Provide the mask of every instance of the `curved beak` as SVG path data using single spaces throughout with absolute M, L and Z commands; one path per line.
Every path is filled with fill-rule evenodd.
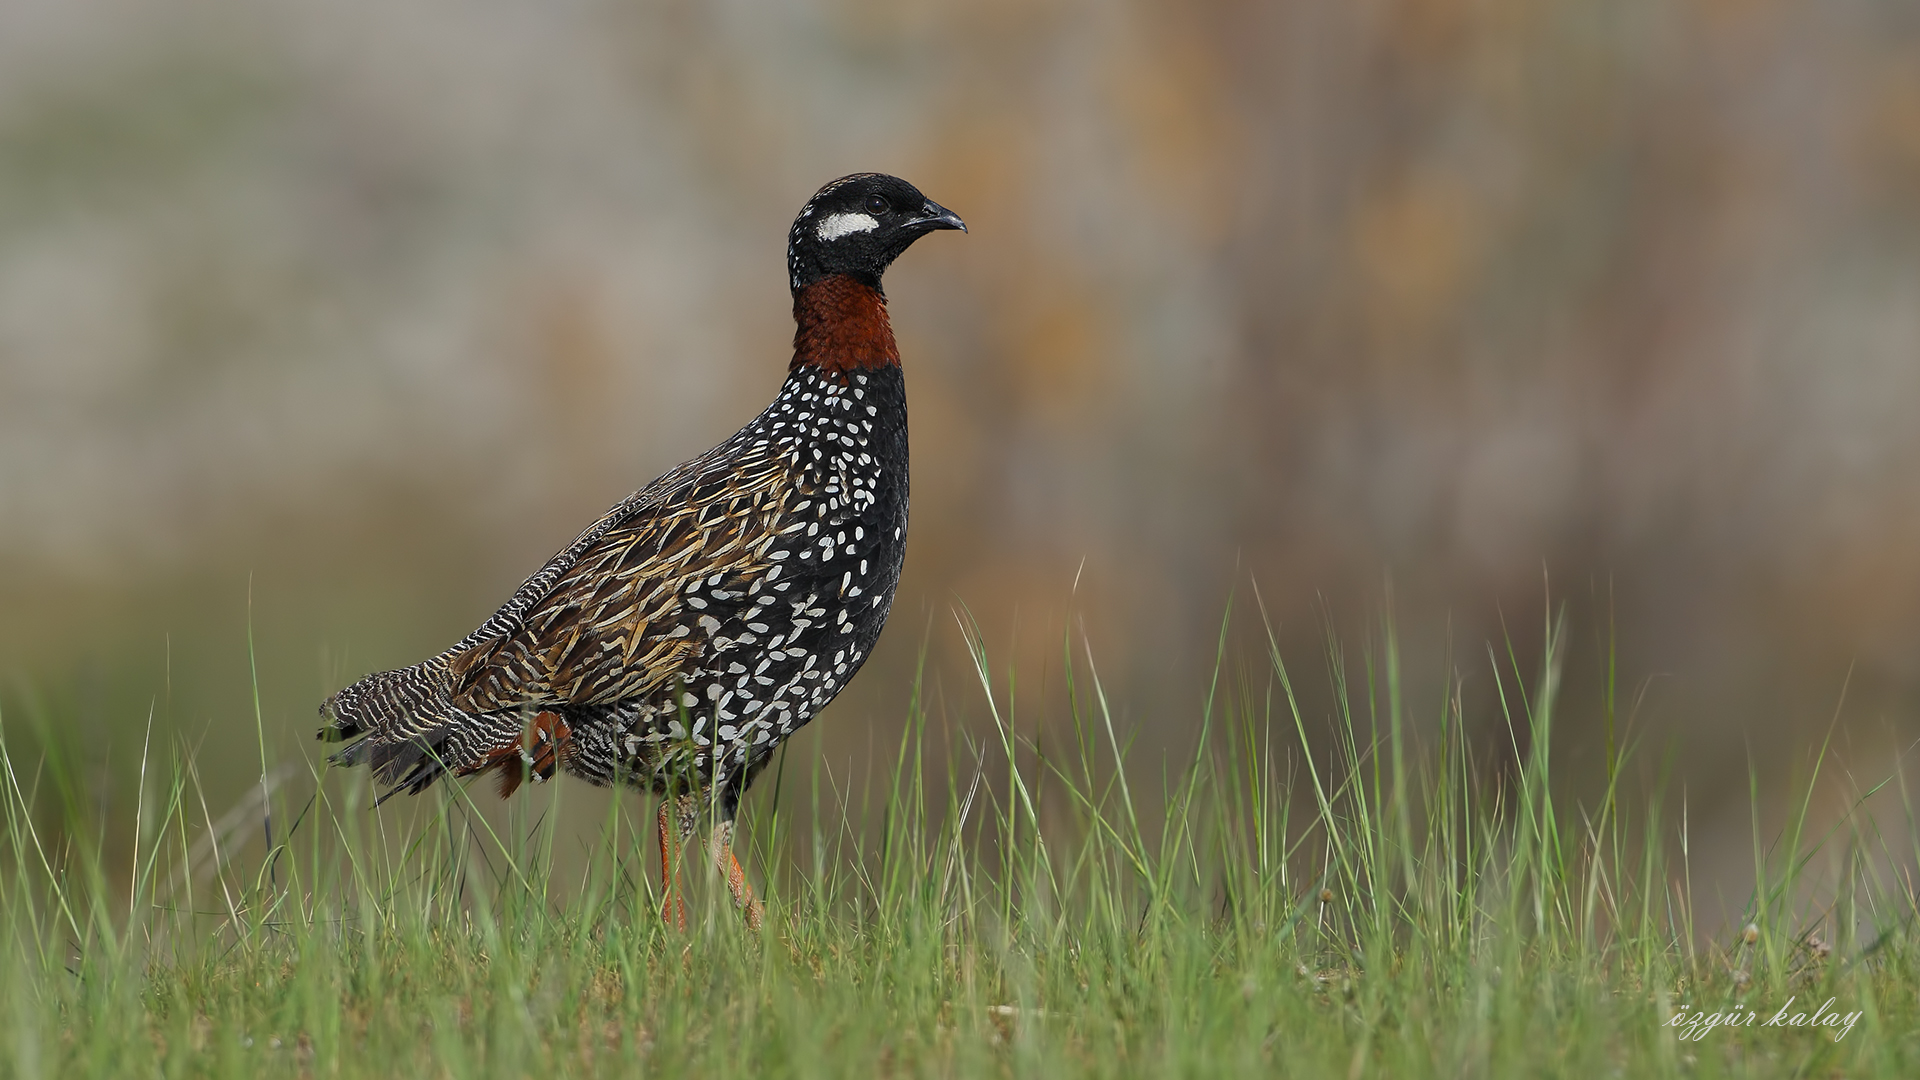
M 904 226 L 922 228 L 928 230 L 955 229 L 966 233 L 967 227 L 960 217 L 931 200 L 926 200 L 920 213 L 904 222 Z

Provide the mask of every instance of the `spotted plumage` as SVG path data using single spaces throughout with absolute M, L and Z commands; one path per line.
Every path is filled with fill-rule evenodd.
M 719 811 L 714 853 L 753 921 L 757 910 L 725 842 L 739 797 L 783 741 L 833 699 L 869 656 L 885 622 L 904 558 L 908 504 L 908 443 L 905 386 L 879 280 L 889 264 L 917 238 L 937 229 L 965 229 L 958 218 L 895 177 L 860 173 L 828 184 L 803 208 L 790 233 L 788 262 L 797 332 L 788 377 L 768 408 L 722 444 L 662 476 L 609 511 L 525 582 L 499 610 L 454 647 L 411 667 L 369 675 L 325 702 L 321 738 L 353 740 L 333 758 L 343 764 L 367 764 L 391 791 L 421 791 L 443 776 L 496 771 L 503 794 L 561 771 L 592 781 L 711 801 Z M 666 859 L 667 804 L 662 802 L 661 832 Z M 693 820 L 682 801 L 682 839 Z

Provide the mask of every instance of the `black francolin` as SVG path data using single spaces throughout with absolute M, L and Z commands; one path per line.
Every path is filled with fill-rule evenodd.
M 499 610 L 454 647 L 411 667 L 370 675 L 332 695 L 322 706 L 324 740 L 357 740 L 333 755 L 339 764 L 367 764 L 391 794 L 422 791 L 441 777 L 496 772 L 502 795 L 561 770 L 596 784 L 624 783 L 658 794 L 665 918 L 685 924 L 672 873 L 670 817 L 684 844 L 704 803 L 716 811 L 710 854 L 753 927 L 762 913 L 730 847 L 732 824 L 741 795 L 784 741 L 834 698 L 869 656 L 887 617 L 903 561 L 908 513 L 908 432 L 903 375 L 881 285 L 883 271 L 916 239 L 938 229 L 966 229 L 961 219 L 895 176 L 856 173 L 827 184 L 802 208 L 789 233 L 788 264 L 796 329 L 788 377 L 771 404 L 730 439 L 652 482 L 614 507 L 523 584 Z

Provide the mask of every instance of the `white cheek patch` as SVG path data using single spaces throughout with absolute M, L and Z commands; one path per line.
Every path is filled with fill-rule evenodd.
M 878 221 L 872 216 L 862 213 L 843 212 L 834 214 L 824 219 L 817 228 L 816 235 L 820 241 L 833 241 L 854 233 L 873 231 L 878 227 Z

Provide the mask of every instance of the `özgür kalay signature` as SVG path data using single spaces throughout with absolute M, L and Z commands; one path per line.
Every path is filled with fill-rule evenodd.
M 1836 999 L 1831 997 L 1811 1012 L 1792 1011 L 1796 999 L 1792 998 L 1768 1019 L 1761 1020 L 1755 1011 L 1735 1009 L 1718 1012 L 1695 1011 L 1683 1006 L 1662 1026 L 1677 1029 L 1680 1041 L 1701 1041 L 1716 1027 L 1831 1028 L 1835 1042 L 1843 1040 L 1863 1015 L 1859 1010 L 1843 1013 L 1833 1010 Z

